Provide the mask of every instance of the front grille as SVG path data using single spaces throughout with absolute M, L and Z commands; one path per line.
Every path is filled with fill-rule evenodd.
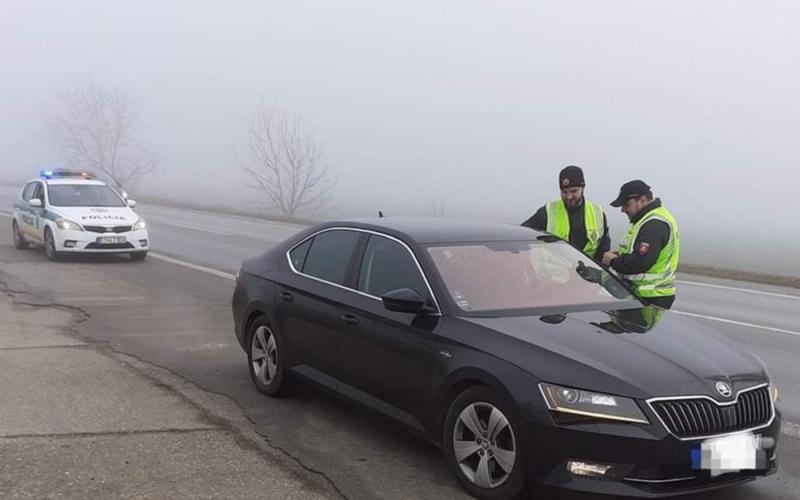
M 110 227 L 111 231 L 108 231 L 109 227 L 103 226 L 83 226 L 86 231 L 98 233 L 122 233 L 131 231 L 132 226 L 128 225 L 126 226 L 118 226 Z
M 108 244 L 101 244 L 93 242 L 86 245 L 85 249 L 131 249 L 135 247 L 130 243 Z
M 666 400 L 655 401 L 650 404 L 671 433 L 680 438 L 690 438 L 734 432 L 766 425 L 772 417 L 772 409 L 769 388 L 765 387 L 740 393 L 735 404 L 723 405 L 709 399 L 701 398 Z

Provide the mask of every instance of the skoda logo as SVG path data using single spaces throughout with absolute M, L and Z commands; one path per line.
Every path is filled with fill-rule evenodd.
M 722 396 L 726 398 L 730 397 L 732 393 L 732 389 L 731 388 L 727 383 L 723 382 L 717 382 L 715 387 L 718 393 Z

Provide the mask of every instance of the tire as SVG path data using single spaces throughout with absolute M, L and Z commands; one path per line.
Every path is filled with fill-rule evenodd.
M 271 326 L 267 318 L 262 316 L 256 319 L 250 327 L 247 336 L 247 358 L 250 375 L 253 382 L 258 391 L 268 396 L 275 397 L 283 396 L 288 393 L 290 384 L 289 376 L 282 361 L 287 358 L 283 343 L 279 334 Z
M 131 260 L 137 262 L 145 260 L 146 257 L 148 252 L 146 251 L 141 251 L 139 252 L 131 252 L 130 255 Z
M 47 227 L 44 232 L 44 244 L 45 252 L 47 256 L 50 261 L 58 261 L 61 257 L 61 253 L 55 247 L 55 241 L 51 229 Z
M 527 470 L 525 453 L 521 448 L 522 439 L 519 433 L 522 429 L 515 407 L 486 386 L 474 386 L 461 393 L 451 404 L 445 419 L 443 441 L 446 460 L 453 473 L 466 491 L 478 498 L 486 500 L 509 500 L 517 497 L 525 486 Z M 495 427 L 493 433 L 489 426 Z
M 27 249 L 29 245 L 19 227 L 15 219 L 12 223 L 12 228 L 14 245 L 16 249 L 22 250 Z

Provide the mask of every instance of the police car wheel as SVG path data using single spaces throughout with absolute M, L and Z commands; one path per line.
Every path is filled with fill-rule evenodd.
M 248 347 L 247 351 L 249 371 L 253 382 L 259 392 L 269 396 L 276 397 L 286 394 L 289 388 L 289 376 L 285 371 L 283 364 L 284 355 L 283 344 L 277 332 L 273 330 L 265 317 L 259 317 L 252 324 L 248 333 Z
M 485 386 L 473 386 L 456 397 L 449 407 L 444 424 L 443 446 L 447 463 L 463 488 L 475 497 L 486 500 L 509 500 L 517 497 L 525 486 L 527 469 L 526 458 L 521 447 L 523 440 L 519 433 L 522 428 L 513 403 Z
M 12 221 L 12 228 L 14 245 L 16 249 L 27 249 L 29 245 L 21 231 L 16 221 Z
M 134 261 L 144 261 L 147 255 L 147 251 L 143 251 L 141 252 L 134 252 L 130 253 L 130 258 Z
M 61 254 L 55 247 L 55 240 L 51 231 L 50 228 L 46 228 L 44 234 L 44 245 L 46 254 L 49 260 L 55 261 L 60 260 Z

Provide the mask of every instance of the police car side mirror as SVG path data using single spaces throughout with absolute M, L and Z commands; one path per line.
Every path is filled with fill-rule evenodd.
M 137 204 L 137 202 L 136 201 L 131 199 L 126 199 L 127 203 L 130 208 L 135 208 Z
M 43 206 L 42 200 L 38 199 L 32 199 L 28 201 L 29 207 L 34 208 L 42 208 Z

